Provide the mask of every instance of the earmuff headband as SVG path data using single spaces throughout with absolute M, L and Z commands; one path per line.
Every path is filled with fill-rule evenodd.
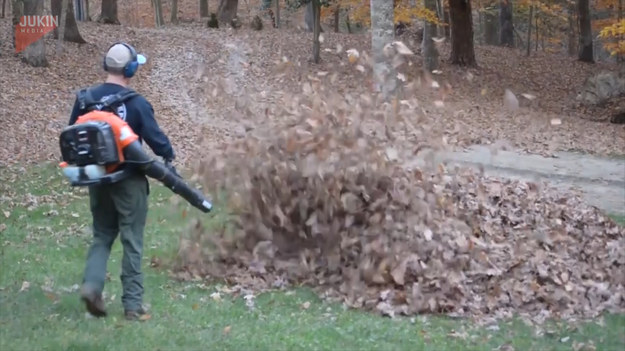
M 136 72 L 138 68 L 139 64 L 137 58 L 138 56 L 136 50 L 130 45 L 124 42 L 116 42 L 108 48 L 107 52 L 114 46 L 120 44 L 124 46 L 129 50 L 131 55 L 131 59 L 123 68 L 121 73 L 127 78 L 131 78 Z M 110 71 L 106 63 L 106 55 L 104 59 L 103 66 L 105 71 Z

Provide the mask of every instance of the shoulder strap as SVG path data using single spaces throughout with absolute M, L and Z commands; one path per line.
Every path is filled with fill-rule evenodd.
M 135 96 L 139 94 L 131 89 L 125 89 L 111 96 L 107 96 L 106 98 L 98 100 L 94 99 L 90 88 L 80 90 L 77 94 L 79 104 L 79 108 L 86 111 L 99 110 L 109 110 L 113 107 Z

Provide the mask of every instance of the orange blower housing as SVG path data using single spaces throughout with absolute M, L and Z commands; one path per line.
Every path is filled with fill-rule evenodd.
M 186 184 L 182 178 L 173 172 L 162 163 L 149 157 L 143 150 L 139 141 L 139 137 L 135 134 L 128 124 L 112 112 L 93 110 L 79 117 L 75 124 L 65 128 L 60 135 L 60 145 L 63 161 L 59 166 L 63 169 L 63 173 L 69 178 L 73 186 L 84 186 L 108 184 L 118 182 L 136 171 L 159 181 L 171 190 L 182 197 L 195 207 L 204 212 L 212 211 L 212 203 L 206 199 L 202 193 Z M 119 167 L 125 164 L 130 167 Z
M 60 166 L 64 168 L 70 166 L 76 167 L 79 180 L 74 180 L 72 185 L 89 185 L 97 183 L 108 183 L 117 181 L 126 176 L 121 171 L 116 172 L 125 161 L 124 149 L 139 139 L 127 123 L 111 112 L 94 110 L 79 117 L 75 124 L 64 129 L 60 136 L 60 146 L 63 162 Z M 97 179 L 91 179 L 85 176 L 85 171 L 91 164 L 104 167 L 106 175 Z
M 98 124 L 105 123 L 110 127 L 114 136 L 118 157 L 117 162 L 107 164 L 106 169 L 108 173 L 113 172 L 119 165 L 125 161 L 123 150 L 132 143 L 138 140 L 139 138 L 125 121 L 110 112 L 96 110 L 81 116 L 77 120 L 76 124 L 81 124 L 89 122 L 94 122 Z

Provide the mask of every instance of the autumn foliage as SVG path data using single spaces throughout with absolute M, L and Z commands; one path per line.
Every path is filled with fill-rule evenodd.
M 623 39 L 625 34 L 625 18 L 601 30 L 599 37 L 607 40 L 604 46 L 613 55 L 621 55 L 625 54 L 625 40 Z
M 395 23 L 409 23 L 415 19 L 424 19 L 435 23 L 439 22 L 437 14 L 425 8 L 420 0 L 417 2 L 417 6 L 412 6 L 410 0 L 394 0 L 395 14 Z M 342 1 L 334 1 L 330 7 L 322 9 L 321 17 L 327 17 L 334 13 L 334 9 L 338 6 L 343 9 L 347 9 L 350 14 L 350 20 L 357 22 L 365 26 L 370 26 L 371 23 L 370 18 L 370 1 L 364 0 L 342 0 Z

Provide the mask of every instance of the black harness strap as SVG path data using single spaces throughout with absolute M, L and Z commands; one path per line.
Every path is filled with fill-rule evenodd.
M 94 100 L 91 89 L 88 88 L 80 90 L 77 94 L 79 108 L 84 111 L 91 111 L 96 110 L 105 111 L 109 111 L 117 114 L 116 107 L 124 101 L 138 95 L 138 93 L 131 89 L 125 89 L 111 96 L 108 96 L 99 100 Z

